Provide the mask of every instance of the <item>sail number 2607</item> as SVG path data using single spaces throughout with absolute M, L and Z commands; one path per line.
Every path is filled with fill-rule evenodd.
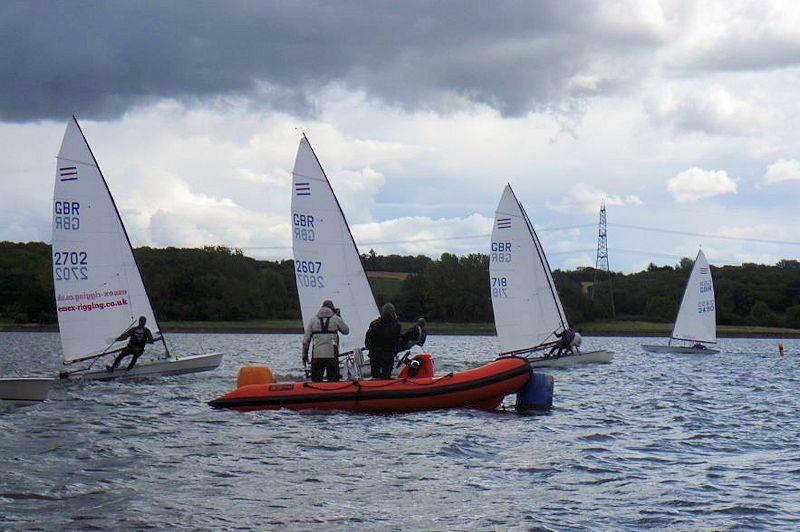
M 504 298 L 508 297 L 507 292 L 508 282 L 506 277 L 491 277 L 491 283 L 492 297 L 500 298 Z
M 305 287 L 318 288 L 324 288 L 323 265 L 322 261 L 317 261 L 295 260 L 295 273 L 299 284 Z
M 88 256 L 86 252 L 82 251 L 67 251 L 61 252 L 55 251 L 53 254 L 53 263 L 55 280 L 60 281 L 88 280 Z

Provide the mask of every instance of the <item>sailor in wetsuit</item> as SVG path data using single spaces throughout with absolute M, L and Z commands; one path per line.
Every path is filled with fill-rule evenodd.
M 144 352 L 145 345 L 154 343 L 154 339 L 150 330 L 145 325 L 147 319 L 143 316 L 139 316 L 138 325 L 130 328 L 117 338 L 116 341 L 123 341 L 128 339 L 128 345 L 122 349 L 112 364 L 105 367 L 109 372 L 113 372 L 124 358 L 130 354 L 133 358 L 126 368 L 126 372 L 132 369 L 140 357 Z

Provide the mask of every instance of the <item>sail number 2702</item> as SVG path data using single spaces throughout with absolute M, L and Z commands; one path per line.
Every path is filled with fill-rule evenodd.
M 317 261 L 295 260 L 295 273 L 299 284 L 305 287 L 318 288 L 324 288 L 323 265 L 322 261 Z
M 491 283 L 492 297 L 500 298 L 504 298 L 508 297 L 507 292 L 508 282 L 506 277 L 491 277 Z
M 88 256 L 86 252 L 82 251 L 67 251 L 61 252 L 55 251 L 53 254 L 53 263 L 55 280 L 60 281 L 88 280 Z

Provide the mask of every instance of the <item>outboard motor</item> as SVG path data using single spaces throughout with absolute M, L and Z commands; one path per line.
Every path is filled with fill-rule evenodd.
M 419 354 L 408 360 L 409 352 L 403 358 L 404 367 L 399 373 L 398 378 L 413 378 L 434 377 L 434 361 L 430 354 Z

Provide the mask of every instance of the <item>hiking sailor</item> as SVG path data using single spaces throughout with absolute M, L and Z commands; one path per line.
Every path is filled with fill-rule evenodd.
M 302 344 L 302 354 L 303 364 L 307 365 L 309 361 L 308 354 L 312 347 L 311 366 L 311 381 L 316 382 L 322 382 L 325 376 L 329 382 L 336 382 L 340 380 L 338 354 L 339 338 L 338 333 L 349 334 L 349 327 L 340 316 L 340 310 L 336 308 L 331 300 L 325 300 L 317 314 L 306 326 Z
M 554 331 L 555 336 L 559 338 L 545 357 L 549 358 L 555 354 L 557 358 L 572 350 L 573 343 L 576 337 L 576 332 L 571 326 L 567 326 L 567 328 L 561 332 Z
M 122 349 L 111 365 L 105 367 L 109 372 L 113 372 L 119 365 L 124 358 L 131 354 L 132 358 L 125 371 L 130 371 L 136 364 L 140 356 L 144 353 L 145 345 L 154 343 L 154 338 L 149 328 L 145 327 L 146 321 L 146 316 L 140 316 L 138 320 L 138 325 L 130 328 L 117 338 L 116 341 L 123 341 L 128 339 L 128 345 Z

